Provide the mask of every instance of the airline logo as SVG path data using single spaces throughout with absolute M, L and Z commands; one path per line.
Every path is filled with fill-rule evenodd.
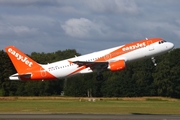
M 138 43 L 130 46 L 124 47 L 121 49 L 124 51 L 134 50 L 139 48 L 146 47 L 146 43 L 144 42 L 142 43 Z
M 32 67 L 33 63 L 28 60 L 28 58 L 21 55 L 17 52 L 11 48 L 9 48 L 8 51 L 10 53 L 16 57 L 18 61 L 19 59 L 21 61 L 30 67 Z

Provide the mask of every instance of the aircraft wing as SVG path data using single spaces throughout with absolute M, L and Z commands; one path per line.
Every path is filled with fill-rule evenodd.
M 89 67 L 93 70 L 96 69 L 106 69 L 107 68 L 109 63 L 107 62 L 94 62 L 80 61 L 73 61 L 75 62 L 71 62 L 80 66 L 84 66 Z

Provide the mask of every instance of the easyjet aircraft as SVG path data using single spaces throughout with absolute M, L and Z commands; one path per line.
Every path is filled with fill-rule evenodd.
M 174 44 L 170 42 L 167 42 L 161 38 L 151 38 L 147 39 L 146 37 L 146 39 L 116 47 L 84 55 L 72 58 L 48 64 L 43 65 L 36 62 L 23 53 L 15 47 L 13 46 L 9 46 L 5 48 L 7 53 L 15 67 L 17 71 L 17 73 L 10 76 L 9 79 L 12 80 L 48 80 L 61 79 L 69 77 L 74 75 L 81 74 L 89 73 L 93 72 L 97 72 L 97 80 L 102 80 L 103 78 L 102 71 L 107 70 L 107 69 L 111 71 L 120 71 L 126 68 L 126 64 L 129 62 L 140 59 L 145 58 L 151 58 L 155 65 L 156 65 L 155 61 L 154 56 L 164 53 L 170 50 L 174 47 Z

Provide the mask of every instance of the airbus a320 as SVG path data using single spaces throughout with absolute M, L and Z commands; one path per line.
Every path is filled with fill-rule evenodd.
M 5 49 L 13 64 L 17 72 L 17 73 L 10 76 L 9 79 L 12 80 L 54 80 L 67 78 L 75 75 L 88 73 L 97 72 L 97 76 L 96 79 L 98 80 L 102 80 L 103 76 L 102 72 L 105 70 L 116 71 L 120 71 L 125 69 L 127 64 L 130 62 L 141 59 L 146 58 L 151 58 L 154 63 L 154 65 L 156 65 L 154 57 L 155 56 L 165 53 L 170 50 L 174 48 L 174 44 L 170 42 L 167 42 L 161 38 L 146 38 L 146 39 L 111 48 L 104 50 L 103 50 L 80 56 L 76 56 L 73 58 L 71 58 L 47 64 L 39 64 L 19 50 L 16 47 L 12 46 L 7 46 Z

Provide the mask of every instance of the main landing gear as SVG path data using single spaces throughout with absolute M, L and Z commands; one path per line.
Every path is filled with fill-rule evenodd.
M 98 74 L 96 77 L 97 82 L 98 81 L 102 81 L 104 78 L 102 74 Z

